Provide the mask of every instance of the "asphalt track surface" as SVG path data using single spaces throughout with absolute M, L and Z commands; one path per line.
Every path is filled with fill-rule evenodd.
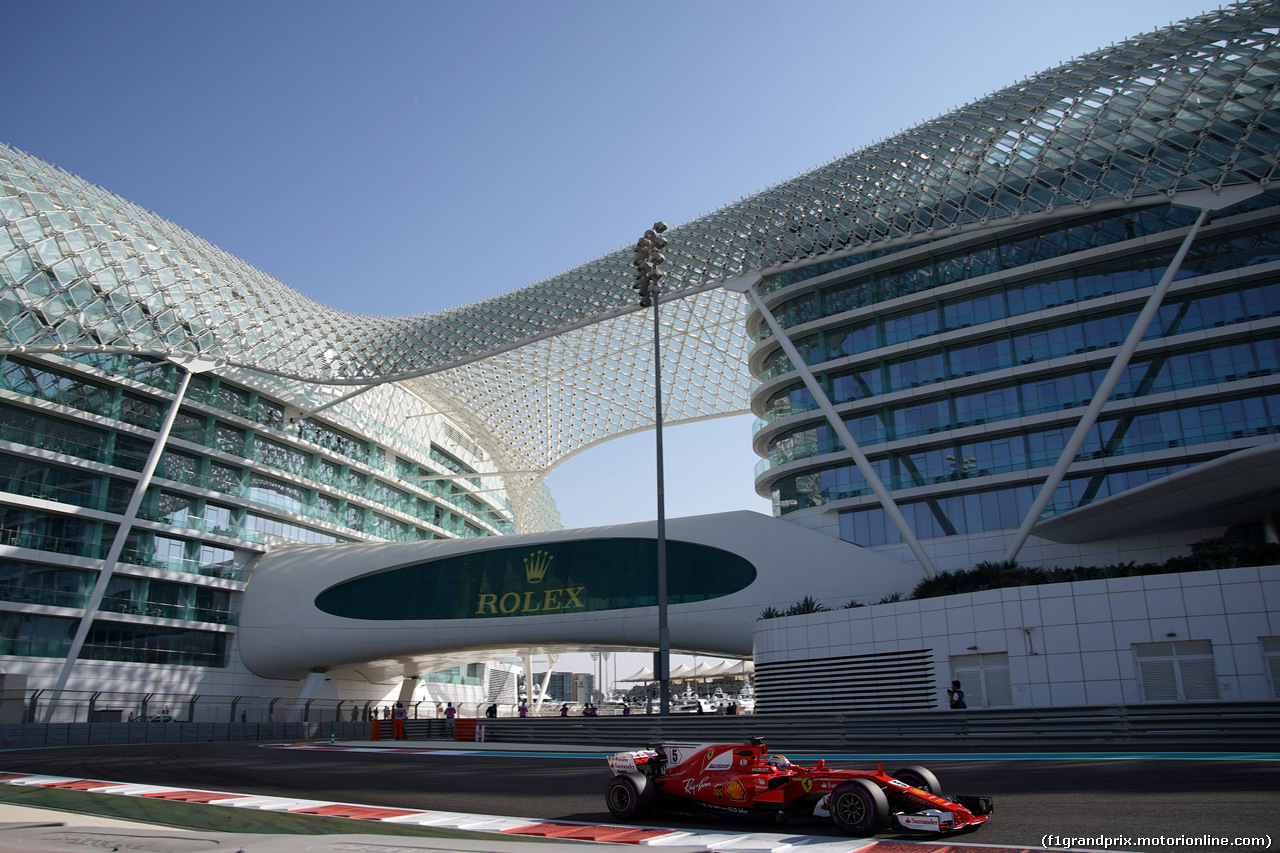
M 611 824 L 602 793 L 610 774 L 602 758 L 518 757 L 495 755 L 437 755 L 272 749 L 251 743 L 185 743 L 8 751 L 0 755 L 0 770 L 395 807 Z M 1269 837 L 1273 846 L 1280 844 L 1280 760 L 1129 758 L 1105 757 L 953 760 L 927 760 L 947 792 L 985 794 L 995 797 L 995 813 L 985 826 L 961 837 L 964 843 L 1039 848 L 1047 835 L 1080 839 L 1174 836 Z M 840 837 L 831 825 L 716 822 L 664 815 L 644 825 L 746 832 L 777 832 Z M 1159 851 L 1209 851 L 1252 849 L 1214 844 L 1176 843 L 1142 846 L 1112 842 L 1107 849 Z M 869 767 L 869 762 L 830 761 L 832 767 Z M 1102 849 L 1103 843 L 1073 843 L 1075 848 Z M 923 838 L 889 833 L 880 838 Z M 890 772 L 909 760 L 885 765 Z

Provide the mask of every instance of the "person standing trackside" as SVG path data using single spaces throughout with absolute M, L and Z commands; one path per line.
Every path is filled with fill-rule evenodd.
M 452 702 L 448 702 L 444 712 L 446 723 L 446 731 L 449 736 L 453 737 L 456 712 Z
M 946 689 L 951 709 L 963 709 L 967 708 L 963 691 L 961 688 L 961 682 L 957 680 L 953 680 L 950 687 Z
M 407 716 L 407 712 L 402 703 L 397 702 L 394 707 L 392 713 L 392 739 L 397 740 L 406 739 L 405 730 L 405 720 Z

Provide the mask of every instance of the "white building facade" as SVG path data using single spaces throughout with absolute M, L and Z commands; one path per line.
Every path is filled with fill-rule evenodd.
M 756 692 L 761 710 L 824 710 L 837 711 L 948 708 L 947 685 L 960 680 L 968 708 L 1049 707 L 1177 702 L 1265 701 L 1280 699 L 1280 565 L 1092 580 L 991 590 L 759 621 L 755 631 Z

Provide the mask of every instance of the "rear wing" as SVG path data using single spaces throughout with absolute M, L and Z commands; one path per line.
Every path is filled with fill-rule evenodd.
M 659 762 L 659 753 L 652 749 L 616 753 L 608 756 L 607 760 L 614 775 L 621 775 L 636 772 L 648 775 L 656 768 Z

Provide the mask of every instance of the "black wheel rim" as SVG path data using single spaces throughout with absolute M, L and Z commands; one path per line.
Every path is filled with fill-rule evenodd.
M 616 812 L 625 812 L 629 810 L 632 798 L 628 787 L 624 784 L 618 784 L 611 788 L 609 794 L 611 809 Z
M 840 796 L 836 801 L 836 814 L 841 822 L 853 826 L 860 826 L 867 820 L 867 806 L 862 797 L 852 792 Z

